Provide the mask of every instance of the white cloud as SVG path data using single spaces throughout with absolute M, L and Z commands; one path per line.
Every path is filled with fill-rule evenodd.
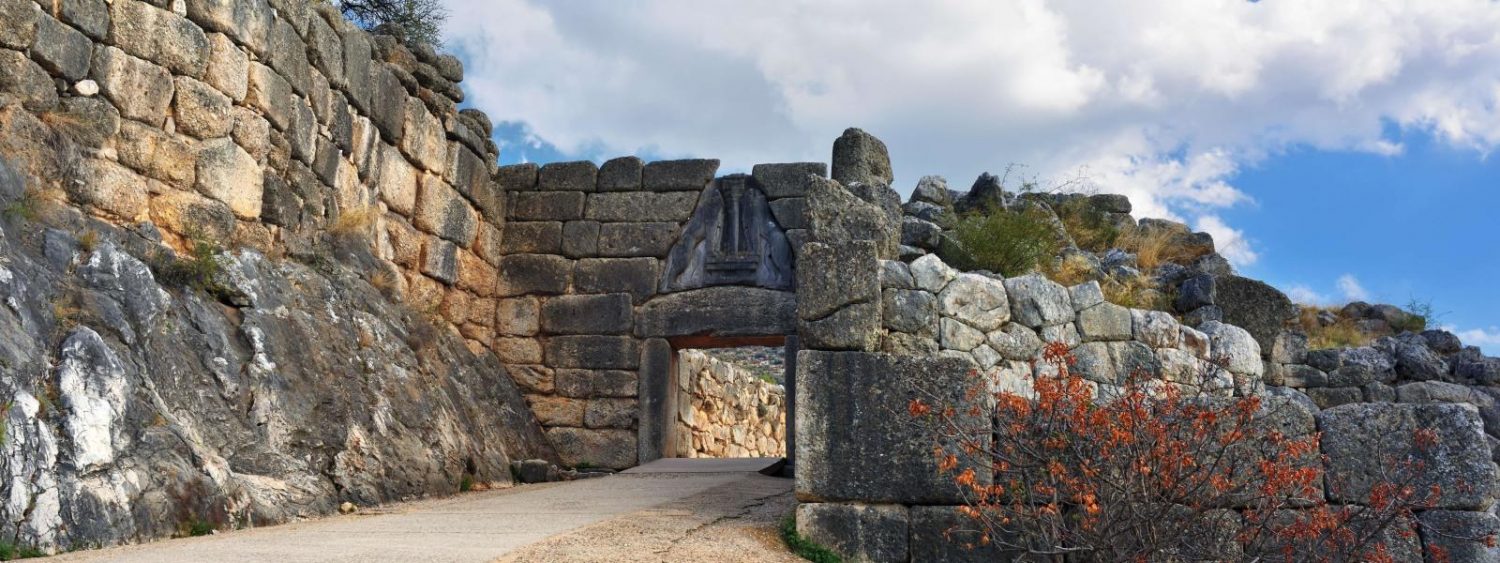
M 1451 325 L 1445 325 L 1440 328 L 1456 334 L 1465 345 L 1479 346 L 1486 354 L 1495 354 L 1500 353 L 1500 327 L 1492 326 L 1487 328 L 1460 329 Z
M 1201 215 L 1192 227 L 1199 231 L 1209 233 L 1214 238 L 1216 250 L 1235 266 L 1244 266 L 1252 264 L 1258 260 L 1259 256 L 1251 247 L 1251 243 L 1244 235 L 1242 231 L 1232 228 L 1226 224 L 1216 215 Z
M 1345 299 L 1349 301 L 1364 301 L 1370 298 L 1369 292 L 1365 289 L 1354 275 L 1346 273 L 1338 278 L 1337 283 L 1337 287 Z
M 1286 290 L 1287 296 L 1295 303 L 1307 305 L 1326 305 L 1330 302 L 1327 297 L 1308 286 L 1304 284 L 1296 284 L 1289 286 Z
M 1084 0 L 956 0 L 913 5 L 895 0 L 823 1 L 646 0 L 635 2 L 508 0 L 450 0 L 449 45 L 469 58 L 466 88 L 473 101 L 497 120 L 527 121 L 537 134 L 564 150 L 721 157 L 727 169 L 744 169 L 759 161 L 827 160 L 830 143 L 845 126 L 860 126 L 883 138 L 892 150 L 899 190 L 905 192 L 924 174 L 944 174 L 960 189 L 979 173 L 1019 161 L 1044 178 L 1083 172 L 1100 191 L 1129 194 L 1141 215 L 1167 217 L 1219 228 L 1220 242 L 1240 241 L 1236 263 L 1253 263 L 1256 252 L 1214 213 L 1249 200 L 1228 181 L 1238 170 L 1290 145 L 1397 155 L 1403 147 L 1381 136 L 1388 124 L 1431 131 L 1450 144 L 1488 152 L 1500 140 L 1500 11 L 1489 0 L 1333 2 L 1143 1 L 1111 4 Z

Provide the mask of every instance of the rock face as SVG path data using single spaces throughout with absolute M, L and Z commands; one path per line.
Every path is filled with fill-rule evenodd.
M 736 364 L 724 361 L 697 350 L 686 350 L 679 353 L 678 368 L 679 385 L 675 457 L 783 457 L 786 453 L 786 390 L 782 385 L 763 380 Z
M 881 140 L 857 128 L 849 128 L 834 142 L 832 160 L 832 179 L 847 186 L 856 183 L 889 185 L 894 179 L 889 155 L 885 145 Z
M 1 532 L 25 545 L 69 547 L 102 545 L 173 534 L 189 522 L 206 522 L 216 527 L 272 523 L 333 512 L 344 501 L 362 505 L 457 492 L 462 481 L 508 485 L 512 459 L 555 457 L 494 354 L 473 352 L 453 329 L 434 327 L 403 306 L 393 303 L 344 264 L 318 270 L 291 262 L 273 262 L 250 250 L 223 256 L 215 293 L 165 285 L 149 265 L 152 231 L 131 231 L 76 217 L 40 234 L 14 219 L 0 223 L 0 291 L 9 305 L 0 309 L 0 364 L 4 373 L 6 441 L 0 459 L 7 497 L 20 501 L 0 505 Z M 82 243 L 70 232 L 92 232 L 93 241 Z

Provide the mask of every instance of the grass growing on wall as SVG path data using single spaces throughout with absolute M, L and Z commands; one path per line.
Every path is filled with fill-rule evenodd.
M 954 221 L 950 232 L 962 257 L 943 256 L 945 261 L 954 262 L 953 258 L 957 258 L 956 266 L 962 269 L 981 269 L 999 273 L 1007 277 L 1023 275 L 1054 259 L 1063 246 L 1045 210 L 1034 207 L 1016 211 L 993 209 L 987 212 L 969 214 Z
M 783 540 L 789 549 L 797 556 L 815 563 L 842 563 L 842 558 L 834 552 L 803 537 L 797 532 L 795 511 L 785 517 L 781 522 L 781 533 Z

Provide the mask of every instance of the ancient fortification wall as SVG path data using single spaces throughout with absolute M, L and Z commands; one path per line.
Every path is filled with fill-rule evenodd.
M 678 354 L 678 407 L 675 427 L 677 449 L 669 456 L 693 458 L 782 457 L 786 455 L 785 438 L 786 428 L 785 389 L 782 385 L 763 380 L 743 368 L 699 350 L 685 350 Z

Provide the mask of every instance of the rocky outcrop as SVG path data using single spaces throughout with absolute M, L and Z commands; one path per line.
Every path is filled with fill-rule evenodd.
M 1 203 L 13 210 L 36 205 L 30 219 L 9 212 L 0 223 L 0 378 L 5 434 L 0 460 L 6 502 L 0 505 L 0 534 L 22 545 L 61 550 L 177 535 L 203 523 L 213 528 L 259 526 L 330 513 L 345 501 L 361 505 L 458 492 L 464 483 L 508 487 L 512 459 L 555 458 L 514 385 L 488 349 L 468 345 L 456 329 L 391 300 L 367 272 L 375 257 L 365 248 L 337 254 L 316 267 L 244 250 L 221 255 L 185 280 L 151 225 L 120 228 L 58 205 L 18 199 L 15 173 L 0 163 Z

